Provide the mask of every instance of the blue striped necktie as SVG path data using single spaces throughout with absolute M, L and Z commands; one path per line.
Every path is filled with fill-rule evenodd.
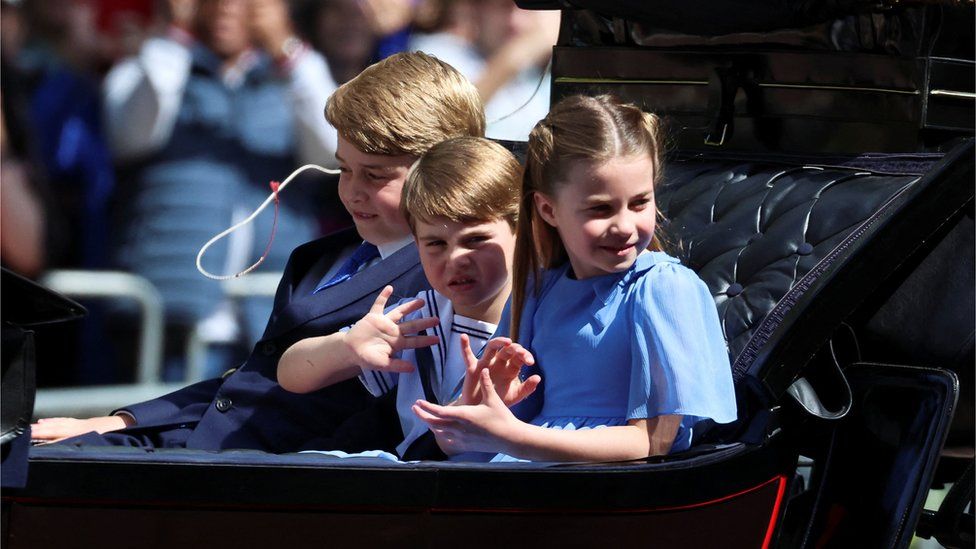
M 378 248 L 374 245 L 364 241 L 345 262 L 341 266 L 332 278 L 325 282 L 321 283 L 313 292 L 313 294 L 347 280 L 360 270 L 365 264 L 380 256 Z

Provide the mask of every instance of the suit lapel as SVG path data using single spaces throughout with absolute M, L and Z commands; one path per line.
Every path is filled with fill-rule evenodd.
M 364 269 L 346 281 L 324 289 L 317 293 L 295 291 L 279 313 L 275 321 L 265 333 L 264 339 L 276 337 L 293 329 L 297 326 L 340 310 L 370 294 L 375 293 L 414 267 L 419 263 L 419 256 L 415 244 L 409 244 L 389 257 Z M 316 282 L 322 277 L 321 273 L 312 273 L 302 277 L 296 286 L 303 290 L 309 285 L 303 281 L 316 276 Z M 395 288 L 394 296 L 390 298 L 390 302 L 395 302 L 401 297 Z M 294 276 L 300 276 L 297 271 Z
M 352 228 L 328 235 L 300 246 L 293 251 L 285 267 L 275 295 L 274 305 L 271 317 L 262 337 L 268 337 L 271 327 L 276 321 L 278 314 L 286 308 L 296 295 L 300 295 L 306 279 L 318 269 L 327 269 L 344 248 L 359 241 L 358 233 Z

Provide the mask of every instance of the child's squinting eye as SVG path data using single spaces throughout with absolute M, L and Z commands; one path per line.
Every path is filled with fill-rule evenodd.
M 640 198 L 642 199 L 637 199 L 631 202 L 631 208 L 638 210 L 641 210 L 647 207 L 650 202 L 650 198 Z
M 486 242 L 490 238 L 485 235 L 476 235 L 466 238 L 464 241 L 466 246 L 474 246 Z
M 434 240 L 426 242 L 426 247 L 430 248 L 437 247 L 442 247 L 446 245 L 445 241 L 441 240 Z

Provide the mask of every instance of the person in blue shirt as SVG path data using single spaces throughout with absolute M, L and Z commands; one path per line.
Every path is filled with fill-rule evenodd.
M 512 339 L 531 351 L 542 376 L 541 406 L 531 422 L 520 421 L 495 394 L 489 370 L 481 371 L 482 403 L 471 406 L 441 406 L 420 399 L 413 411 L 430 426 L 440 447 L 450 454 L 469 451 L 501 452 L 494 460 L 583 461 L 629 460 L 688 449 L 702 420 L 726 423 L 736 420 L 736 407 L 729 360 L 713 298 L 697 275 L 664 252 L 655 231 L 658 214 L 653 191 L 661 173 L 659 118 L 608 96 L 591 97 L 575 96 L 564 99 L 533 129 L 529 139 L 513 273 L 512 303 L 509 311 Z
M 390 285 L 379 294 L 369 313 L 353 325 L 335 333 L 304 339 L 291 346 L 281 357 L 276 375 L 283 389 L 300 393 L 315 391 L 355 377 L 377 398 L 395 391 L 398 432 L 381 448 L 403 459 L 444 459 L 443 455 L 424 442 L 414 445 L 428 432 L 427 425 L 410 411 L 417 398 L 446 403 L 459 399 L 462 404 L 481 402 L 480 394 L 470 386 L 463 386 L 467 370 L 480 368 L 471 351 L 483 352 L 480 369 L 493 365 L 495 385 L 505 403 L 514 404 L 532 393 L 540 380 L 537 375 L 522 381 L 517 377 L 527 352 L 509 340 L 498 338 L 486 346 L 499 321 L 510 292 L 521 167 L 513 154 L 497 143 L 479 137 L 459 137 L 436 144 L 414 165 L 403 187 L 400 208 L 412 231 L 424 271 L 432 289 L 401 299 L 391 307 L 386 306 L 395 289 Z M 327 451 L 337 448 L 325 446 L 316 449 Z

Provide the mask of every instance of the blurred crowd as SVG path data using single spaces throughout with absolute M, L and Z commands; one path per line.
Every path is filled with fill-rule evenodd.
M 485 100 L 489 138 L 523 140 L 549 107 L 548 60 L 558 32 L 558 13 L 519 10 L 511 0 L 65 0 L 0 0 L 0 45 L 2 109 L 0 113 L 0 259 L 4 267 L 34 279 L 53 269 L 123 270 L 146 278 L 161 294 L 165 308 L 165 376 L 175 382 L 185 374 L 188 337 L 203 337 L 210 345 L 208 375 L 233 366 L 259 336 L 271 307 L 271 297 L 231 298 L 220 283 L 202 277 L 193 265 L 198 249 L 212 236 L 250 214 L 268 196 L 270 180 L 281 180 L 302 163 L 335 166 L 336 134 L 321 114 L 328 94 L 368 65 L 400 50 L 422 50 L 449 62 L 474 82 Z M 259 270 L 280 272 L 292 248 L 317 236 L 351 224 L 335 195 L 334 179 L 310 175 L 289 186 L 280 203 L 276 227 L 270 212 L 208 251 L 204 265 L 210 272 L 237 273 L 263 255 L 272 231 L 275 240 Z M 134 307 L 123 299 L 91 302 L 86 322 L 55 335 L 64 340 L 38 355 L 41 385 L 112 384 L 132 378 Z

